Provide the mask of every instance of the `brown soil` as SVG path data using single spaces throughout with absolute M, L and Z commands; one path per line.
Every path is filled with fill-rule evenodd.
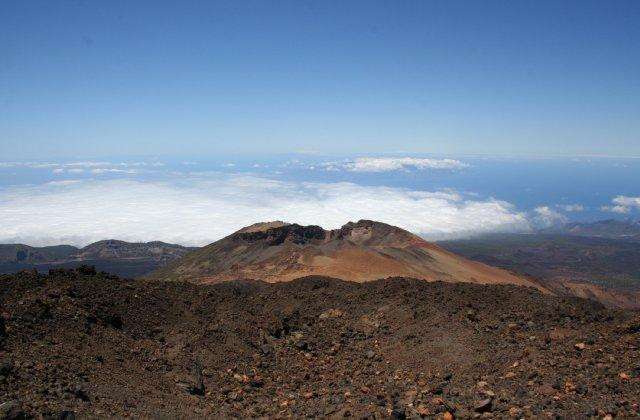
M 602 418 L 608 414 L 620 417 L 639 417 L 640 373 L 640 314 L 608 309 L 593 301 L 552 297 L 532 289 L 508 285 L 485 286 L 462 283 L 429 282 L 396 278 L 360 284 L 316 277 L 276 284 L 246 281 L 200 286 L 188 283 L 121 280 L 84 270 L 47 275 L 23 274 L 0 277 L 0 416 L 41 415 L 69 418 L 71 412 L 90 417 L 127 416 L 169 418 L 219 417 L 310 417 L 427 418 L 490 416 L 498 418 Z

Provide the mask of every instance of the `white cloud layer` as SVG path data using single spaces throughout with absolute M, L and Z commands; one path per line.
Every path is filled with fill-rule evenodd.
M 312 183 L 286 182 L 246 175 L 218 175 L 213 178 L 186 178 L 177 183 L 141 182 L 133 180 L 87 180 L 59 181 L 37 186 L 16 188 L 0 191 L 0 243 L 18 242 L 36 245 L 67 243 L 81 245 L 107 238 L 116 238 L 131 241 L 161 240 L 188 245 L 204 245 L 231 233 L 242 227 L 259 221 L 282 220 L 304 224 L 317 224 L 327 228 L 336 228 L 349 221 L 372 219 L 396 225 L 431 239 L 462 237 L 480 233 L 529 230 L 530 226 L 525 214 L 516 211 L 509 203 L 493 199 L 483 200 L 453 192 L 428 192 L 386 187 L 363 186 L 350 183 Z
M 621 195 L 612 199 L 612 206 L 605 206 L 601 207 L 601 210 L 621 214 L 628 214 L 635 210 L 640 210 L 640 197 L 633 197 Z
M 329 170 L 346 170 L 354 172 L 383 172 L 413 169 L 419 170 L 438 169 L 461 169 L 469 166 L 459 160 L 449 159 L 439 159 L 417 158 L 403 157 L 405 158 L 370 158 L 364 157 L 346 161 L 330 162 L 322 163 L 316 166 Z
M 130 175 L 150 172 L 165 165 L 161 162 L 124 162 L 88 161 L 67 162 L 63 163 L 47 162 L 0 162 L 0 169 L 6 168 L 33 169 L 51 169 L 51 172 L 56 175 L 68 174 L 77 175 L 86 173 L 90 173 L 96 175 L 103 175 L 107 174 L 114 175 Z
M 566 223 L 568 220 L 566 216 L 554 210 L 548 206 L 542 206 L 534 209 L 534 220 L 537 225 L 544 227 L 548 227 L 559 224 Z
M 91 170 L 91 173 L 96 174 L 106 174 L 110 173 L 115 174 L 136 174 L 141 172 L 140 170 L 134 169 L 129 169 L 109 168 L 96 168 Z M 68 171 L 71 172 L 71 170 Z
M 164 163 L 160 162 L 106 162 L 84 161 L 79 162 L 66 162 L 62 163 L 58 162 L 0 162 L 0 168 L 30 168 L 34 169 L 43 168 L 85 168 L 108 167 L 151 167 L 155 168 L 164 166 Z

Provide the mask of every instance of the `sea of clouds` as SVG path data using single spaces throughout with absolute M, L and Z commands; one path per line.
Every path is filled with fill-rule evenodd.
M 167 168 L 161 161 L 120 163 L 87 161 L 62 163 L 48 162 L 0 162 L 0 170 L 39 170 L 49 174 L 49 182 L 25 183 L 0 187 L 0 243 L 24 243 L 35 246 L 64 244 L 82 246 L 98 240 L 111 238 L 133 241 L 159 240 L 193 246 L 208 244 L 254 222 L 281 220 L 293 223 L 319 225 L 328 229 L 337 228 L 350 221 L 372 219 L 401 227 L 431 240 L 469 237 L 485 233 L 524 232 L 568 222 L 567 214 L 586 210 L 582 204 L 548 204 L 525 212 L 506 201 L 473 193 L 450 190 L 429 191 L 398 187 L 363 185 L 352 182 L 309 182 L 283 179 L 259 163 L 241 169 L 231 162 L 191 171 L 197 164 L 184 162 L 179 169 Z M 355 172 L 457 171 L 469 167 L 467 163 L 452 159 L 366 157 L 318 163 L 310 167 L 296 159 L 295 165 L 312 170 Z M 611 205 L 601 206 L 600 211 L 627 214 L 640 210 L 640 197 L 620 195 L 612 199 Z
M 385 172 L 403 170 L 452 170 L 463 169 L 470 165 L 455 159 L 443 159 L 421 158 L 406 157 L 400 158 L 395 157 L 389 158 L 380 158 L 362 157 L 360 158 L 339 161 L 323 162 L 312 167 L 333 171 L 339 171 L 344 170 L 354 172 Z
M 352 183 L 318 183 L 283 181 L 253 175 L 213 173 L 206 176 L 186 177 L 170 182 L 154 182 L 131 179 L 81 179 L 49 182 L 45 184 L 6 188 L 0 195 L 0 243 L 25 243 L 38 246 L 65 243 L 81 246 L 107 237 L 131 241 L 160 240 L 194 246 L 204 245 L 227 235 L 244 226 L 260 221 L 281 220 L 303 224 L 316 224 L 328 228 L 337 228 L 349 221 L 372 219 L 396 225 L 431 239 L 454 238 L 489 232 L 529 230 L 530 223 L 525 214 L 517 211 L 511 204 L 495 199 L 482 199 L 452 191 L 418 191 L 409 189 L 379 186 L 365 186 Z

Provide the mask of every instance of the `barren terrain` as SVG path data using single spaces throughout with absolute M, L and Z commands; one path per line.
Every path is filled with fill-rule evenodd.
M 1 326 L 0 331 L 0 412 L 4 417 L 51 415 L 61 419 L 74 413 L 90 417 L 132 416 L 188 418 L 209 416 L 221 418 L 284 417 L 453 418 L 491 417 L 502 418 L 570 418 L 637 417 L 640 413 L 640 314 L 608 309 L 593 301 L 549 296 L 533 289 L 508 285 L 430 282 L 398 278 L 360 283 L 313 277 L 277 284 L 241 280 L 213 285 L 123 280 L 84 268 L 78 271 L 57 271 L 47 275 L 23 274 L 0 277 Z

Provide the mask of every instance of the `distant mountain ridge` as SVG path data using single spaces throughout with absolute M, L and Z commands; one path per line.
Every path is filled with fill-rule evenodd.
M 304 226 L 277 221 L 252 225 L 170 263 L 144 277 L 155 280 L 186 281 L 197 283 L 217 283 L 230 280 L 245 279 L 257 279 L 269 282 L 289 281 L 303 276 L 316 275 L 328 276 L 350 281 L 361 282 L 390 277 L 409 277 L 431 281 L 464 282 L 486 284 L 504 283 L 543 288 L 535 282 L 500 269 L 466 259 L 436 246 L 405 230 L 383 223 L 367 220 L 347 223 L 339 229 L 325 230 L 318 226 Z
M 144 243 L 133 243 L 111 239 L 96 242 L 82 248 L 66 245 L 42 247 L 33 247 L 21 244 L 0 244 L 0 273 L 9 273 L 24 270 L 35 269 L 43 271 L 53 268 L 71 268 L 83 264 L 93 265 L 100 271 L 105 271 L 125 277 L 137 277 L 185 255 L 194 248 L 157 241 Z
M 608 219 L 594 222 L 573 222 L 567 223 L 558 227 L 554 227 L 541 230 L 540 233 L 547 233 L 594 237 L 628 239 L 640 239 L 640 221 L 629 219 L 622 220 L 614 219 Z
M 21 244 L 0 244 L 0 265 L 5 264 L 33 264 L 44 263 L 68 258 L 79 250 L 72 245 L 63 245 L 40 247 L 33 247 Z
M 506 269 L 527 276 L 531 276 L 558 294 L 591 298 L 612 306 L 640 308 L 640 242 L 632 237 L 615 238 L 577 235 L 573 234 L 495 234 L 469 239 L 441 241 L 437 243 L 446 249 L 470 259 Z

